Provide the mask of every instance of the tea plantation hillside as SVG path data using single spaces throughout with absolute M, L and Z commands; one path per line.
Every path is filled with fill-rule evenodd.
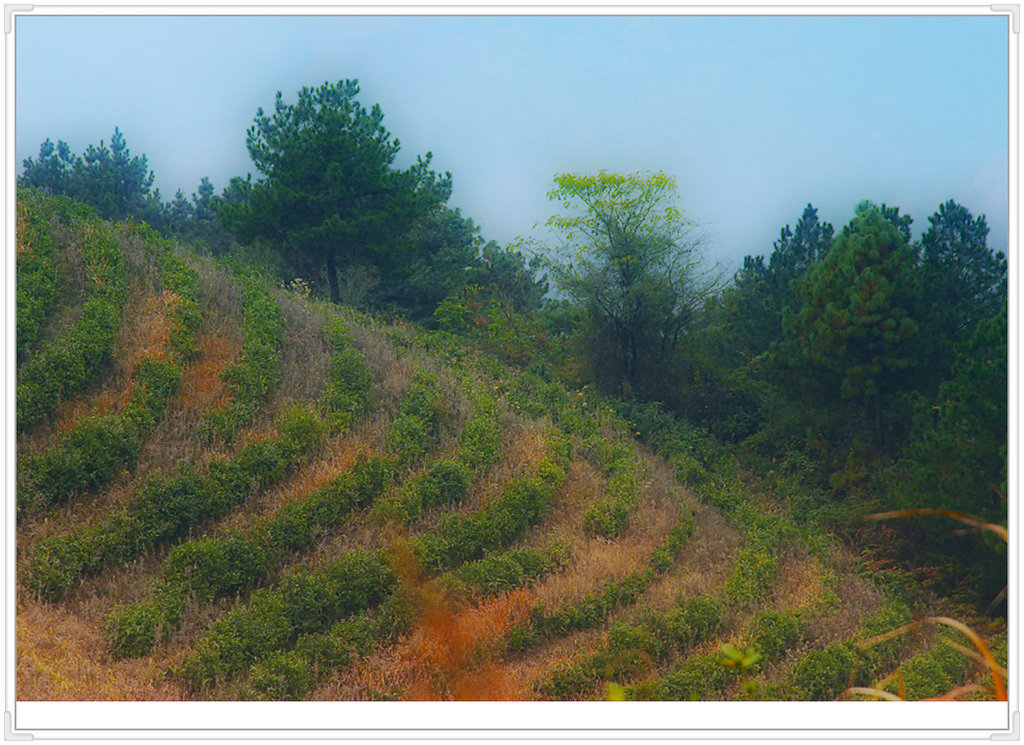
M 717 444 L 679 421 L 665 426 L 653 451 L 637 443 L 635 428 L 597 395 L 501 364 L 455 338 L 365 316 L 271 284 L 246 267 L 189 254 L 143 225 L 104 222 L 77 203 L 25 192 L 18 201 L 17 491 L 17 694 L 18 700 L 579 700 L 592 699 L 691 700 L 855 698 L 850 686 L 873 686 L 904 698 L 930 698 L 970 684 L 969 697 L 990 697 L 991 673 L 955 631 L 932 623 L 874 644 L 858 644 L 924 616 L 962 613 L 905 593 L 905 577 L 852 557 L 839 542 L 792 519 L 776 497 L 787 481 L 759 482 Z M 1006 631 L 980 625 L 979 630 L 1005 666 Z

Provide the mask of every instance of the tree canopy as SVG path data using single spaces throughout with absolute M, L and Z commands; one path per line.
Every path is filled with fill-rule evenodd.
M 386 275 L 401 265 L 402 239 L 417 220 L 445 202 L 451 193 L 451 176 L 447 173 L 440 177 L 429 169 L 430 153 L 405 170 L 393 166 L 401 145 L 383 126 L 383 115 L 378 104 L 367 110 L 356 99 L 360 89 L 356 80 L 347 80 L 300 90 L 295 104 L 287 104 L 279 91 L 272 115 L 259 109 L 247 136 L 248 151 L 261 177 L 249 185 L 245 201 L 224 205 L 225 220 L 241 239 L 270 238 L 289 258 L 325 271 L 331 299 L 339 301 L 338 267 L 369 264 Z
M 585 311 L 589 321 L 590 348 L 605 369 L 602 376 L 632 391 L 641 389 L 673 355 L 682 337 L 713 284 L 701 267 L 700 242 L 691 238 L 694 227 L 675 206 L 676 180 L 662 172 L 621 175 L 602 171 L 595 175 L 563 174 L 556 176 L 548 196 L 566 211 L 549 219 L 547 225 L 562 234 L 571 259 L 566 263 L 552 256 L 551 274 L 558 287 Z

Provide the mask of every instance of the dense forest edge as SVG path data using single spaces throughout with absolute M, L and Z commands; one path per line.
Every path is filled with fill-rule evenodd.
M 501 248 L 451 206 L 452 175 L 434 172 L 429 152 L 404 169 L 379 107 L 363 108 L 355 80 L 300 90 L 296 102 L 258 111 L 246 140 L 257 174 L 162 201 L 145 156 L 132 156 L 122 132 L 79 155 L 47 139 L 19 176 L 17 210 L 18 698 L 25 699 L 441 699 L 662 700 L 1005 699 L 1007 584 L 1007 261 L 987 244 L 986 220 L 951 200 L 939 205 L 918 241 L 899 207 L 862 202 L 838 232 L 809 203 L 763 255 L 748 256 L 731 278 L 714 269 L 699 230 L 678 207 L 675 179 L 661 172 L 557 174 L 549 188 L 557 246 L 532 237 Z

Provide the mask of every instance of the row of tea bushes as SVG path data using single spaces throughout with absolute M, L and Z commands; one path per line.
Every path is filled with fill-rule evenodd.
M 135 387 L 131 401 L 124 409 L 104 416 L 87 417 L 54 447 L 40 454 L 23 458 L 18 495 L 19 511 L 34 511 L 47 506 L 61 503 L 105 484 L 124 469 L 133 467 L 144 440 L 162 419 L 171 400 L 180 387 L 184 362 L 193 351 L 202 320 L 196 297 L 198 280 L 196 272 L 165 245 L 158 263 L 161 285 L 175 300 L 169 331 L 171 354 L 165 359 L 160 354 L 142 359 L 133 372 Z
M 102 522 L 67 533 L 45 538 L 35 544 L 24 565 L 24 585 L 49 601 L 59 600 L 81 577 L 96 574 L 105 568 L 125 563 L 150 550 L 180 541 L 189 531 L 220 517 L 255 493 L 281 478 L 312 452 L 322 439 L 324 424 L 313 411 L 295 406 L 279 416 L 277 437 L 251 441 L 231 457 L 213 461 L 205 475 L 184 463 L 172 474 L 150 476 L 138 489 L 126 506 L 116 511 Z
M 290 574 L 277 587 L 256 591 L 248 604 L 235 608 L 216 622 L 180 666 L 177 672 L 192 694 L 233 678 L 255 665 L 268 665 L 273 669 L 293 663 L 303 654 L 295 644 L 302 634 L 320 634 L 347 617 L 365 610 L 390 596 L 399 581 L 390 555 L 383 551 L 349 553 L 317 570 Z M 515 540 L 526 527 L 539 521 L 553 493 L 564 478 L 564 471 L 549 460 L 538 468 L 538 476 L 524 476 L 509 482 L 498 499 L 470 515 L 450 515 L 442 521 L 435 533 L 421 535 L 409 540 L 417 565 L 430 571 L 451 568 Z M 308 660 L 299 667 L 307 673 L 313 663 Z M 412 611 L 406 609 L 396 611 L 399 617 Z M 404 621 L 398 617 L 389 627 Z
M 124 254 L 113 229 L 100 220 L 92 211 L 85 208 L 75 208 L 66 212 L 76 239 L 81 245 L 81 272 L 86 281 L 86 295 L 79 318 L 71 328 L 56 336 L 44 340 L 19 367 L 17 389 L 17 426 L 19 433 L 36 424 L 53 412 L 60 400 L 79 390 L 93 379 L 110 356 L 121 324 L 121 313 L 127 294 Z
M 682 599 L 667 612 L 656 614 L 646 609 L 635 625 L 617 624 L 609 628 L 607 642 L 601 650 L 575 663 L 561 667 L 536 684 L 535 689 L 544 699 L 571 700 L 585 697 L 603 682 L 623 683 L 645 675 L 673 654 L 684 653 L 718 633 L 722 629 L 724 606 L 716 598 L 702 595 Z M 632 694 L 634 698 L 644 698 L 639 694 Z
M 149 653 L 161 633 L 165 636 L 180 624 L 189 598 L 204 602 L 220 597 L 236 596 L 247 593 L 260 584 L 273 579 L 294 552 L 308 551 L 330 529 L 342 523 L 353 510 L 367 505 L 380 493 L 391 479 L 390 463 L 381 457 L 361 458 L 353 467 L 307 497 L 287 503 L 271 517 L 258 521 L 247 528 L 222 535 L 193 539 L 173 547 L 162 565 L 162 577 L 149 600 L 115 609 L 106 621 L 105 633 L 111 653 L 117 657 L 135 657 Z
M 611 613 L 617 609 L 634 603 L 646 590 L 656 577 L 665 572 L 674 562 L 678 554 L 691 537 L 695 526 L 692 514 L 684 507 L 679 522 L 672 529 L 664 541 L 652 553 L 644 567 L 633 572 L 619 580 L 607 583 L 601 592 L 587 594 L 578 602 L 566 603 L 556 610 L 550 610 L 540 604 L 533 608 L 529 621 L 524 625 L 513 628 L 506 634 L 505 643 L 509 654 L 521 654 L 553 639 L 565 636 L 572 632 L 595 627 L 605 622 Z
M 259 274 L 241 274 L 243 305 L 243 344 L 239 358 L 222 372 L 222 377 L 230 385 L 231 397 L 218 409 L 207 413 L 202 427 L 209 437 L 223 441 L 230 441 L 239 427 L 252 420 L 264 400 L 279 382 L 282 374 L 279 353 L 284 331 L 284 320 L 281 308 L 269 291 L 265 281 Z
M 51 211 L 50 200 L 37 190 L 26 190 L 18 195 L 16 210 L 17 227 L 16 244 L 17 257 L 16 266 L 16 358 L 19 365 L 39 340 L 46 322 L 54 308 L 59 294 L 59 279 L 54 255 L 55 250 L 50 231 Z

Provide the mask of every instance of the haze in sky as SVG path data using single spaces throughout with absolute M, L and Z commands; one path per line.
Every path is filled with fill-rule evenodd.
M 971 16 L 740 16 L 490 17 L 482 16 L 158 17 L 18 16 L 16 20 L 16 169 L 47 138 L 66 141 L 77 154 L 121 128 L 133 155 L 146 154 L 165 202 L 180 188 L 189 196 L 207 175 L 219 193 L 232 177 L 254 172 L 244 140 L 258 108 L 272 109 L 277 90 L 293 102 L 300 87 L 358 78 L 361 104 L 381 104 L 387 128 L 402 143 L 402 165 L 431 150 L 435 169 L 453 173 L 452 204 L 481 227 L 483 237 L 503 243 L 530 234 L 558 209 L 546 196 L 555 173 L 660 170 L 677 177 L 681 208 L 709 237 L 709 257 L 735 270 L 746 254 L 769 254 L 782 226 L 795 223 L 809 201 L 838 231 L 863 199 L 898 206 L 913 217 L 917 236 L 942 201 L 952 198 L 989 221 L 989 246 L 1007 251 L 1008 193 L 1008 49 L 1006 16 Z

